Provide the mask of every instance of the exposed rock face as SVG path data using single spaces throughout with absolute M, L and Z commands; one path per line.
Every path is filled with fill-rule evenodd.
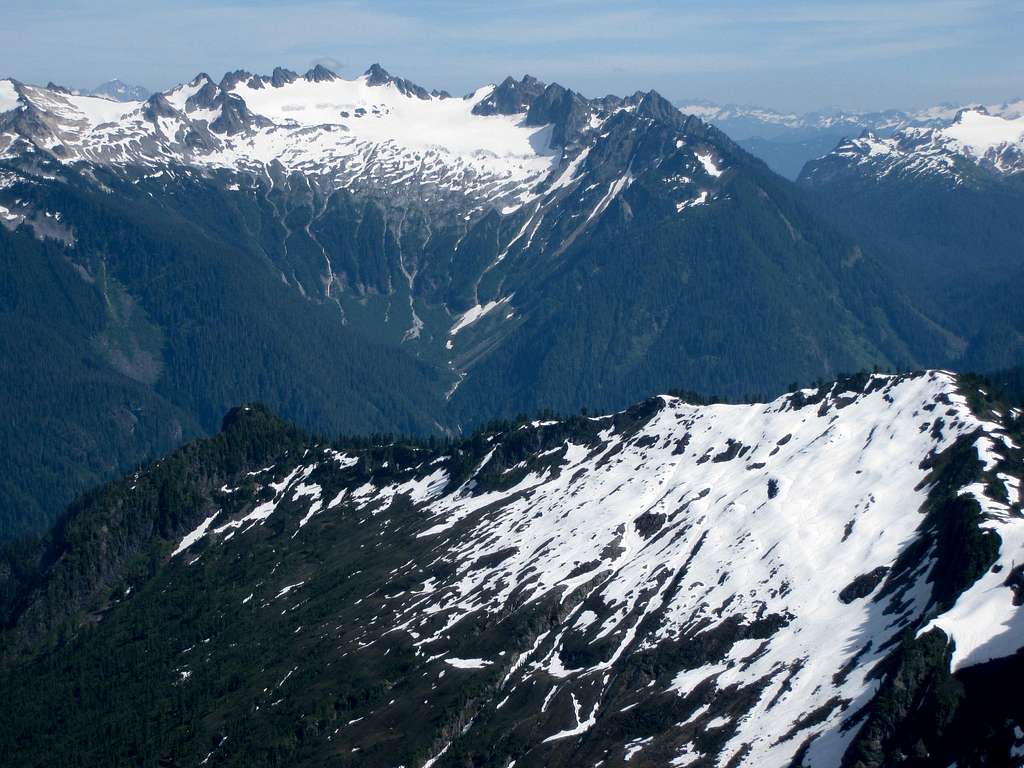
M 546 85 L 530 75 L 525 75 L 520 81 L 509 76 L 497 86 L 491 94 L 476 104 L 473 109 L 474 114 L 483 115 L 503 114 L 508 115 L 526 112 L 535 99 L 543 94 Z
M 297 73 L 287 69 L 279 67 L 275 67 L 270 78 L 270 82 L 273 87 L 278 88 L 291 83 L 298 79 Z

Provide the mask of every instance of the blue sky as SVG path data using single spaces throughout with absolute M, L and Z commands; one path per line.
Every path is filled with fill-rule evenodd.
M 83 87 L 116 77 L 152 88 L 165 88 L 205 70 L 215 77 L 235 67 L 266 73 L 279 64 L 301 71 L 320 60 L 351 77 L 375 61 L 430 88 L 442 88 L 461 94 L 510 74 L 530 74 L 574 88 L 590 96 L 655 88 L 674 101 L 695 97 L 797 110 L 837 106 L 862 109 L 923 106 L 939 102 L 993 102 L 1024 95 L 1024 3 L 1019 0 L 802 0 L 607 1 L 603 0 L 525 0 L 487 3 L 464 0 L 348 2 L 313 0 L 176 0 L 4 0 L 0 18 L 0 76 Z

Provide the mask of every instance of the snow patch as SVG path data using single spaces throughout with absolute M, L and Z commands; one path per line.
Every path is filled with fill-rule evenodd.
M 697 153 L 697 157 L 707 174 L 715 178 L 720 177 L 724 172 L 724 170 L 720 169 L 716 164 L 712 155 L 709 151 L 708 153 Z
M 0 113 L 8 112 L 16 109 L 19 105 L 19 97 L 12 81 L 8 79 L 4 80 L 0 80 Z
M 483 305 L 475 305 L 462 314 L 447 334 L 452 337 L 456 335 L 462 330 L 476 322 L 494 309 L 511 301 L 514 294 L 500 299 L 490 301 Z
M 204 537 L 211 524 L 220 513 L 220 509 L 208 517 L 202 522 L 191 532 L 184 537 L 171 556 L 175 557 L 186 550 L 200 539 Z
M 465 659 L 457 658 L 447 658 L 444 662 L 455 668 L 462 669 L 483 669 L 493 664 L 493 662 L 488 660 L 476 658 Z

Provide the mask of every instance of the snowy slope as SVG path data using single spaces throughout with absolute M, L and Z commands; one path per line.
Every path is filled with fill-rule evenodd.
M 429 765 L 446 766 L 444 750 L 498 742 L 510 723 L 532 723 L 517 752 L 523 765 L 581 765 L 602 757 L 634 764 L 788 766 L 799 755 L 807 766 L 835 766 L 857 736 L 866 709 L 884 684 L 877 671 L 909 630 L 921 636 L 936 626 L 955 644 L 952 665 L 957 670 L 1012 654 L 1023 645 L 1022 614 L 1005 574 L 1024 558 L 1019 465 L 1007 462 L 1017 447 L 996 418 L 975 416 L 951 373 L 933 372 L 915 377 L 872 376 L 852 386 L 799 392 L 762 405 L 690 405 L 668 396 L 623 413 L 576 423 L 536 422 L 489 436 L 473 457 L 456 453 L 380 469 L 386 480 L 356 472 L 359 457 L 318 446 L 298 461 L 250 473 L 256 480 L 222 488 L 223 507 L 178 542 L 174 567 L 226 568 L 248 546 L 270 546 L 265 526 L 281 531 L 280 573 L 246 590 L 268 611 L 285 590 L 309 591 L 318 574 L 304 570 L 302 586 L 288 569 L 290 540 L 312 542 L 347 519 L 394 550 L 394 567 L 348 618 L 359 630 L 337 635 L 329 619 L 313 631 L 347 658 L 407 645 L 415 654 L 410 680 L 439 681 L 448 673 L 488 693 L 459 715 L 460 729 L 441 729 Z M 979 526 L 1000 535 L 996 567 L 948 604 L 933 582 L 935 573 L 966 566 L 938 559 L 936 502 L 944 458 L 959 450 L 979 458 L 973 479 L 952 492 L 980 504 Z M 357 738 L 389 718 L 385 709 L 360 711 Z
M 979 111 L 964 111 L 953 124 L 938 131 L 941 141 L 947 141 L 950 147 L 955 149 L 978 162 L 988 162 L 997 170 L 1005 172 L 1018 172 L 1024 168 L 1009 164 L 1006 157 L 1006 150 L 1015 149 L 1019 153 L 1024 144 L 1024 117 L 1008 118 L 992 115 Z
M 942 127 L 954 121 L 959 113 L 966 109 L 978 109 L 979 105 L 963 105 L 941 104 L 919 109 L 903 110 L 892 109 L 877 111 L 836 110 L 801 113 L 785 112 L 757 106 L 729 104 L 721 105 L 705 100 L 691 100 L 680 103 L 679 108 L 683 113 L 696 115 L 738 138 L 767 137 L 806 136 L 815 131 L 849 130 L 858 133 L 865 129 L 883 133 L 889 133 L 909 127 Z M 1013 100 L 979 107 L 990 114 L 1010 118 L 1020 117 L 1024 112 L 1024 100 Z
M 354 179 L 366 179 L 380 185 L 397 186 L 416 180 L 418 184 L 483 196 L 511 196 L 524 190 L 550 171 L 556 155 L 549 148 L 550 128 L 524 126 L 522 115 L 475 116 L 471 109 L 494 89 L 489 85 L 462 99 L 433 96 L 425 100 L 401 92 L 395 84 L 369 85 L 367 75 L 352 81 L 339 78 L 324 82 L 311 82 L 301 79 L 278 88 L 255 89 L 240 83 L 229 92 L 241 97 L 255 113 L 270 119 L 275 127 L 246 140 L 232 143 L 212 161 L 229 167 L 235 164 L 268 163 L 277 160 L 290 170 L 308 170 L 326 162 L 344 168 Z
M 860 137 L 842 141 L 831 154 L 809 164 L 803 175 L 804 180 L 814 183 L 817 176 L 829 176 L 839 169 L 879 178 L 892 177 L 944 178 L 957 185 L 965 183 L 979 171 L 999 177 L 1018 174 L 1024 171 L 1024 116 L 1006 117 L 975 109 L 961 111 L 953 122 L 938 128 L 905 128 L 888 137 L 865 131 Z
M 40 159 L 49 161 L 49 180 L 60 180 L 60 168 L 74 166 L 92 180 L 92 167 L 147 187 L 156 196 L 193 176 L 225 189 L 265 200 L 285 231 L 280 269 L 285 276 L 320 273 L 300 286 L 304 296 L 346 303 L 339 284 L 360 304 L 366 291 L 390 294 L 408 288 L 409 296 L 398 297 L 409 313 L 385 311 L 382 323 L 403 323 L 399 340 L 443 345 L 454 376 L 480 345 L 465 332 L 454 342 L 451 337 L 485 315 L 483 308 L 509 302 L 515 287 L 504 280 L 530 253 L 557 256 L 586 232 L 596 228 L 638 177 L 676 169 L 661 189 L 679 215 L 718 200 L 729 169 L 723 158 L 737 148 L 696 118 L 686 118 L 654 92 L 590 101 L 555 84 L 546 86 L 530 78 L 480 88 L 463 98 L 427 92 L 374 66 L 360 78 L 346 79 L 319 67 L 302 76 L 279 69 L 270 78 L 234 71 L 217 83 L 205 74 L 142 102 L 122 102 L 0 80 L 0 103 L 12 108 L 0 118 L 0 153 L 26 184 L 38 181 Z M 414 234 L 394 273 L 377 285 L 366 285 L 358 269 L 339 274 L 338 263 L 349 256 L 316 237 L 319 228 L 335 226 L 337 201 L 354 199 L 379 204 L 396 245 L 406 224 Z M 446 263 L 468 251 L 483 252 L 443 279 L 461 288 L 419 304 L 423 290 L 437 291 L 439 282 L 429 254 L 416 252 L 416 230 L 421 227 L 430 233 L 421 247 L 444 249 L 433 257 Z M 29 224 L 46 217 L 14 190 L 0 204 Z M 496 212 L 511 222 L 467 246 L 462 242 L 475 225 L 483 231 L 494 225 L 486 216 Z M 291 263 L 292 253 L 314 254 L 315 265 Z M 305 249 L 288 242 L 298 229 L 309 237 Z M 481 295 L 481 286 L 503 286 L 496 295 Z M 449 326 L 433 328 L 430 319 L 444 316 Z M 67 221 L 65 237 L 70 240 L 75 222 Z M 492 322 L 475 324 L 487 332 Z
M 118 79 L 114 79 L 90 89 L 84 89 L 80 91 L 83 95 L 98 96 L 109 98 L 119 101 L 143 101 L 152 94 L 149 90 L 141 86 L 128 84 Z
M 230 183 L 250 188 L 287 184 L 289 174 L 302 174 L 301 186 L 327 194 L 341 189 L 386 199 L 391 208 L 413 203 L 428 208 L 455 209 L 457 213 L 475 219 L 492 208 L 507 214 L 536 199 L 542 191 L 570 188 L 587 150 L 607 137 L 607 124 L 655 97 L 654 93 L 588 100 L 555 84 L 546 86 L 531 78 L 482 87 L 461 98 L 426 91 L 375 66 L 359 77 L 348 80 L 320 66 L 301 76 L 278 68 L 271 77 L 233 71 L 217 83 L 206 74 L 143 101 L 117 101 L 99 96 L 74 95 L 64 89 L 29 86 L 12 80 L 0 80 L 0 107 L 11 111 L 0 120 L 0 158 L 14 159 L 40 150 L 61 163 L 90 163 L 131 173 L 152 173 L 154 169 L 190 170 L 205 175 L 224 170 L 247 177 Z M 687 121 L 666 102 L 658 110 L 633 121 L 632 129 L 655 120 L 681 126 Z M 510 91 L 518 94 L 511 103 L 507 98 Z
M 397 81 L 376 82 L 369 73 L 350 81 L 329 73 L 323 80 L 311 73 L 304 77 L 290 77 L 273 86 L 266 77 L 216 83 L 204 75 L 144 102 L 119 101 L 0 81 L 0 110 L 12 109 L 19 94 L 38 121 L 0 127 L 0 156 L 19 150 L 14 140 L 20 136 L 67 162 L 84 161 L 116 166 L 184 165 L 204 169 L 226 169 L 264 175 L 277 171 L 305 173 L 335 188 L 387 188 L 390 194 L 409 189 L 426 198 L 456 192 L 472 201 L 513 200 L 545 176 L 559 157 L 550 146 L 550 126 L 524 124 L 524 115 L 476 115 L 471 110 L 495 89 L 489 85 L 464 98 L 410 93 Z
M 751 106 L 723 105 L 702 101 L 684 102 L 679 109 L 685 114 L 693 114 L 721 129 L 783 176 L 796 180 L 805 165 L 831 151 L 839 141 L 861 136 L 866 130 L 880 139 L 890 139 L 898 132 L 915 128 L 944 128 L 953 123 L 959 113 L 966 109 L 983 109 L 990 115 L 1011 119 L 1021 116 L 1022 101 L 1018 100 L 986 106 L 942 104 L 915 110 L 886 110 L 873 112 L 852 110 L 827 110 L 798 114 Z
M 15 89 L 13 83 L 9 80 L 0 80 L 0 113 L 11 111 L 17 108 L 19 95 Z

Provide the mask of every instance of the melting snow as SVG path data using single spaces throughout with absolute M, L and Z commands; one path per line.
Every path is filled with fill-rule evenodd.
M 13 83 L 9 80 L 0 80 L 0 113 L 8 112 L 17 108 L 19 104 L 17 91 L 15 89 Z
M 717 166 L 710 152 L 706 153 L 697 153 L 697 157 L 706 172 L 711 176 L 716 178 L 721 176 L 724 171 Z
M 494 309 L 511 301 L 512 295 L 498 300 L 490 301 L 483 305 L 475 305 L 462 314 L 449 331 L 449 336 L 455 336 L 463 329 L 474 323 Z
M 571 186 L 577 179 L 579 170 L 589 154 L 591 148 L 587 147 L 582 150 L 576 157 L 571 160 L 553 183 L 549 186 L 547 191 L 549 194 L 557 190 Z
M 745 638 L 727 645 L 714 659 L 668 671 L 652 695 L 689 696 L 700 686 L 713 692 L 745 687 L 756 694 L 724 740 L 719 763 L 740 755 L 744 765 L 786 765 L 808 737 L 807 765 L 834 766 L 857 729 L 841 730 L 841 724 L 875 695 L 878 683 L 868 674 L 907 627 L 918 627 L 930 606 L 929 560 L 905 578 L 902 590 L 843 601 L 838 595 L 857 578 L 892 565 L 918 537 L 927 492 L 922 459 L 974 433 L 984 467 L 1009 489 L 1019 490 L 1019 480 L 996 467 L 1008 443 L 997 424 L 974 417 L 953 376 L 940 371 L 914 377 L 871 376 L 867 392 L 828 395 L 824 402 L 797 406 L 787 397 L 766 404 L 694 406 L 668 396 L 634 435 L 601 418 L 593 441 L 556 444 L 510 487 L 480 491 L 475 478 L 493 461 L 501 436 L 458 488 L 450 488 L 444 462 L 402 482 L 368 483 L 334 499 L 378 515 L 400 494 L 412 499 L 420 522 L 409 532 L 446 565 L 439 571 L 409 562 L 391 574 L 404 585 L 393 597 L 393 631 L 406 631 L 418 652 L 451 668 L 479 671 L 495 662 L 452 655 L 452 630 L 470 616 L 502 616 L 510 604 L 525 607 L 547 598 L 564 609 L 564 620 L 518 651 L 498 686 L 514 708 L 516 686 L 534 683 L 547 694 L 541 710 L 571 704 L 575 724 L 545 737 L 548 742 L 579 736 L 597 723 L 620 660 L 670 641 L 693 640 L 731 620 L 751 624 L 773 617 L 779 626 L 763 639 Z M 981 483 L 963 488 L 983 504 L 984 524 L 999 532 L 1001 573 L 987 573 L 933 623 L 955 640 L 954 669 L 1012 653 L 1024 642 L 1024 629 L 1005 576 L 1024 559 L 1024 522 L 987 496 Z M 281 498 L 320 500 L 321 489 L 307 481 L 316 461 L 286 472 L 261 515 L 270 514 Z M 587 645 L 604 649 L 581 667 L 563 649 Z M 683 766 L 701 758 L 692 745 L 683 745 L 670 764 Z M 705 728 L 725 724 L 698 708 L 689 719 Z M 181 542 L 178 552 L 208 533 L 212 516 Z M 777 737 L 802 722 L 799 733 L 783 742 Z M 408 577 L 422 567 L 422 584 L 408 585 Z M 942 430 L 932 430 L 934 414 L 944 413 Z M 631 741 L 629 757 L 644 745 Z M 827 710 L 835 699 L 849 705 Z
M 688 208 L 706 204 L 709 198 L 709 193 L 706 191 L 701 191 L 696 198 L 683 201 L 676 204 L 676 209 L 678 213 L 681 213 Z
M 219 510 L 207 518 L 195 529 L 184 537 L 172 554 L 172 557 L 176 556 L 186 550 L 193 544 L 204 536 L 215 518 L 220 514 Z
M 275 597 L 275 599 L 282 597 L 286 595 L 291 591 L 303 585 L 306 581 L 301 581 L 287 586 L 286 586 L 280 590 L 278 594 Z
M 483 669 L 493 664 L 493 662 L 487 660 L 475 658 L 469 659 L 449 658 L 444 661 L 454 668 L 463 669 Z

